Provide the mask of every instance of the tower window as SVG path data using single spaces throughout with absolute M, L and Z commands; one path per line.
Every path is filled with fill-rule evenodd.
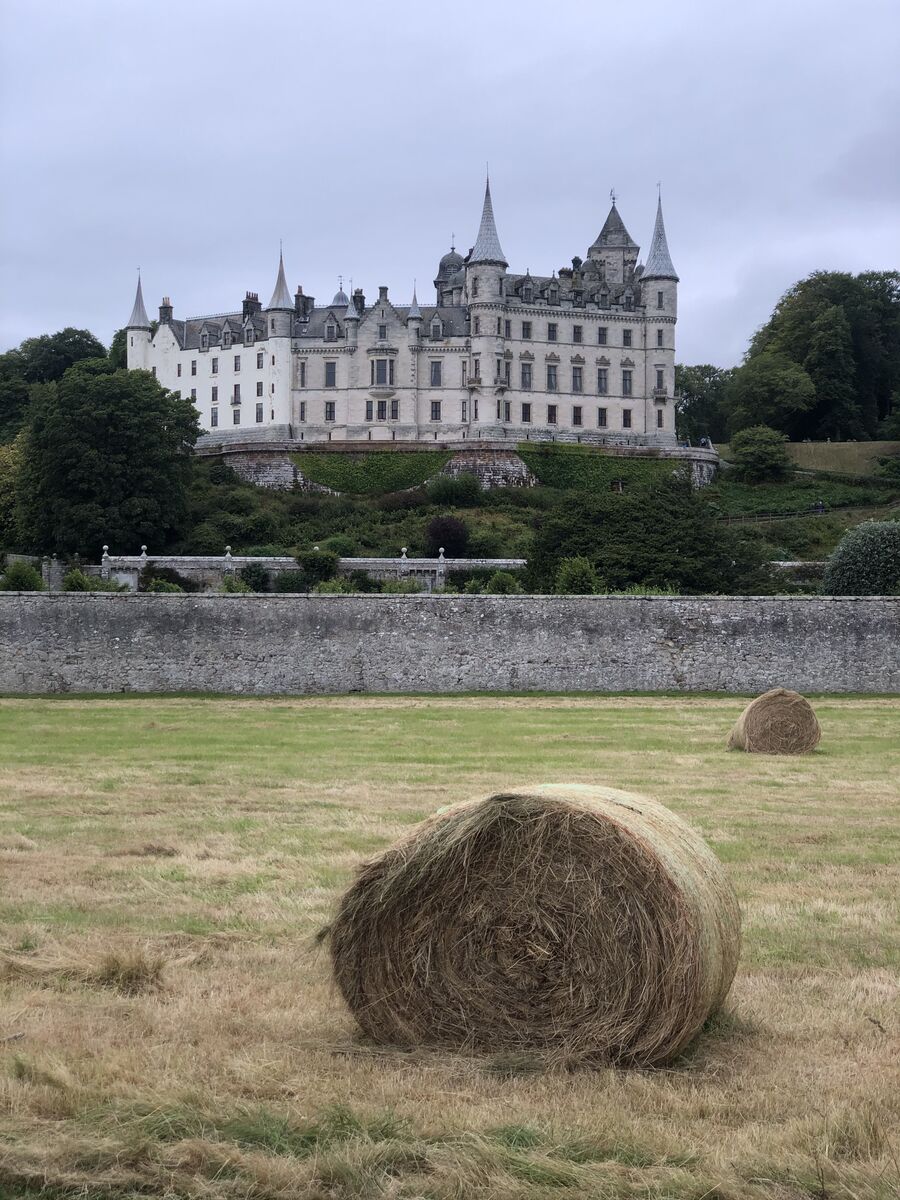
M 662 429 L 664 426 L 664 411 L 662 408 L 658 408 L 656 414 L 656 424 L 658 429 Z
M 210 414 L 210 424 L 212 428 L 218 427 L 219 422 L 218 418 L 219 414 L 218 412 L 218 408 L 212 407 Z
M 336 362 L 332 361 L 326 361 L 324 365 L 324 387 L 336 387 Z
M 497 336 L 500 336 L 502 331 L 502 322 L 500 316 L 496 320 L 496 332 Z
M 580 366 L 574 366 L 572 369 L 572 389 L 573 393 L 581 393 L 583 390 L 583 368 Z
M 181 377 L 182 371 L 182 365 L 183 364 L 179 363 L 177 365 L 177 369 L 176 373 L 179 378 Z
M 583 327 L 580 325 L 573 325 L 573 342 L 577 344 L 581 344 L 583 340 Z
M 197 373 L 197 360 L 191 360 L 191 375 L 196 377 Z
M 233 408 L 233 424 L 236 426 L 240 424 L 241 420 L 241 413 L 239 408 Z
M 663 347 L 664 343 L 664 330 L 661 328 L 657 328 L 657 347 Z
M 608 341 L 608 331 L 607 327 L 598 327 L 598 344 L 602 345 L 606 345 Z
M 234 355 L 234 371 L 239 372 L 241 368 L 241 359 L 240 355 Z
M 656 389 L 661 392 L 664 388 L 664 369 L 656 369 Z
M 442 322 L 438 319 L 434 319 L 431 324 L 431 336 L 432 340 L 440 340 L 442 336 Z
M 262 403 L 257 403 L 255 406 L 255 417 L 257 423 L 263 423 L 263 414 L 264 408 Z
M 218 373 L 219 363 L 218 357 L 213 357 L 211 360 L 211 373 L 215 375 Z
M 215 405 L 218 401 L 218 387 L 214 385 L 211 389 L 211 403 Z
M 511 338 L 512 334 L 512 324 L 511 320 L 507 319 L 504 324 L 504 336 L 507 338 Z
M 472 282 L 472 294 L 473 298 L 479 296 L 479 280 L 477 276 L 474 276 Z
M 257 352 L 256 363 L 257 369 L 262 369 L 264 366 L 264 352 Z
M 475 315 L 474 320 L 474 327 L 473 331 L 475 335 L 480 334 L 480 317 Z
M 256 396 L 263 396 L 263 383 L 261 380 L 256 382 Z
M 379 324 L 378 329 L 378 341 L 387 341 L 387 324 L 385 323 L 383 324 Z
M 239 383 L 235 383 L 234 386 L 233 395 L 232 399 L 234 404 L 240 404 L 241 400 L 241 386 Z
M 657 293 L 657 308 L 660 309 L 664 308 L 664 293 L 661 289 Z
M 299 363 L 299 385 L 301 388 L 306 387 L 306 373 L 307 365 L 305 360 L 301 360 Z

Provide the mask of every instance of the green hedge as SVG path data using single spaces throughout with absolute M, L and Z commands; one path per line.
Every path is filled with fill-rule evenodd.
M 306 479 L 343 493 L 370 495 L 401 491 L 418 486 L 437 473 L 452 457 L 451 451 L 391 451 L 366 453 L 308 452 L 292 455 L 293 462 Z
M 543 485 L 562 490 L 608 490 L 616 479 L 621 479 L 627 484 L 649 482 L 671 473 L 681 465 L 675 460 L 647 458 L 631 458 L 607 455 L 591 447 L 545 443 L 519 443 L 517 449 L 518 454 Z

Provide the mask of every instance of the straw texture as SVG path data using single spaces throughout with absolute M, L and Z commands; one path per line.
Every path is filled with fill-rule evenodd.
M 552 1059 L 650 1065 L 665 1062 L 684 1048 L 726 996 L 735 971 L 740 947 L 740 917 L 736 898 L 723 868 L 699 836 L 664 806 L 648 798 L 609 788 L 578 785 L 548 785 L 451 806 L 433 816 L 377 858 L 362 865 L 327 932 L 336 982 L 363 1031 L 378 1043 L 542 1052 Z
M 818 745 L 821 735 L 821 728 L 812 707 L 806 699 L 796 692 L 781 687 L 764 693 L 749 704 L 740 715 L 729 736 L 727 746 L 728 750 L 743 750 L 748 752 L 776 754 L 808 754 Z

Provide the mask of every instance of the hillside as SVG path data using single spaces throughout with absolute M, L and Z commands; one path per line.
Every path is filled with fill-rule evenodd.
M 877 467 L 879 458 L 900 456 L 900 441 L 852 441 L 848 442 L 789 442 L 786 446 L 789 455 L 799 469 L 856 475 L 872 475 Z M 716 448 L 723 460 L 728 461 L 730 448 L 728 443 L 717 444 Z

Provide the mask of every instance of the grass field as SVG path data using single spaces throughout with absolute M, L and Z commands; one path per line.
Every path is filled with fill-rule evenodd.
M 478 1200 L 629 1197 L 633 1200 L 882 1200 L 900 1189 L 897 872 L 900 762 L 900 699 L 821 699 L 815 703 L 825 732 L 819 752 L 798 760 L 727 754 L 722 743 L 743 702 L 734 698 L 351 698 L 327 700 L 109 699 L 2 700 L 0 708 L 0 1196 L 133 1197 Z M 365 1045 L 330 986 L 327 959 L 313 942 L 355 864 L 441 804 L 515 783 L 568 780 L 605 782 L 655 795 L 701 829 L 731 872 L 745 913 L 744 950 L 729 1005 L 685 1057 L 664 1071 L 548 1071 L 534 1058 L 470 1057 Z
M 877 467 L 879 458 L 900 455 L 900 442 L 871 442 L 827 442 L 789 443 L 787 447 L 791 459 L 801 469 L 863 475 L 872 475 Z M 725 443 L 715 447 L 726 461 L 730 456 L 730 446 Z

